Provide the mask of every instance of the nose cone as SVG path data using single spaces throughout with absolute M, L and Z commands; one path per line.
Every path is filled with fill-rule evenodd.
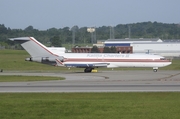
M 172 64 L 172 62 L 170 61 L 169 62 L 165 62 L 167 63 L 163 66 L 167 66 Z

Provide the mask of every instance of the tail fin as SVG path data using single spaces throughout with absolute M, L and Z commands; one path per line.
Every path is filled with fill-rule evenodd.
M 47 56 L 53 56 L 51 55 L 57 56 L 59 55 L 53 54 L 50 50 L 49 52 L 48 48 L 36 40 L 35 38 L 31 37 L 20 37 L 18 38 L 10 38 L 10 40 L 15 41 L 16 41 L 20 42 L 22 47 L 31 55 L 31 57 L 45 56 L 49 57 Z

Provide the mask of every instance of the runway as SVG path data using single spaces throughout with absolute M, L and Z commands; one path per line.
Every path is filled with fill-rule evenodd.
M 153 72 L 150 70 L 139 71 L 134 71 L 130 70 L 132 71 L 103 71 L 96 73 L 86 73 L 76 72 L 44 73 L 36 73 L 6 72 L 0 73 L 0 75 L 18 75 L 39 76 L 46 76 L 65 77 L 66 79 L 67 80 L 45 81 L 23 82 L 1 82 L 0 85 L 0 92 L 169 92 L 180 91 L 180 71 L 163 71 Z

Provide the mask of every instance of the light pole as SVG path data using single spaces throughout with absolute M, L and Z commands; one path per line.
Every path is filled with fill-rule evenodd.
M 72 34 L 72 46 L 74 46 L 75 42 L 75 38 L 76 26 L 74 26 L 71 28 Z
M 89 27 L 88 29 L 87 27 L 87 32 L 90 32 L 91 34 L 91 42 L 93 45 L 94 41 L 94 38 L 97 36 L 94 36 L 95 28 L 93 27 Z
M 114 39 L 114 27 L 112 26 L 110 26 L 110 39 Z

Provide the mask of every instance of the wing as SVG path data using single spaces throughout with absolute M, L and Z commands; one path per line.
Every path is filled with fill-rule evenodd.
M 102 67 L 106 67 L 111 63 L 68 63 L 64 62 L 64 64 L 63 62 L 64 66 L 69 67 L 74 67 L 81 68 L 85 68 L 89 67 L 94 68 Z

